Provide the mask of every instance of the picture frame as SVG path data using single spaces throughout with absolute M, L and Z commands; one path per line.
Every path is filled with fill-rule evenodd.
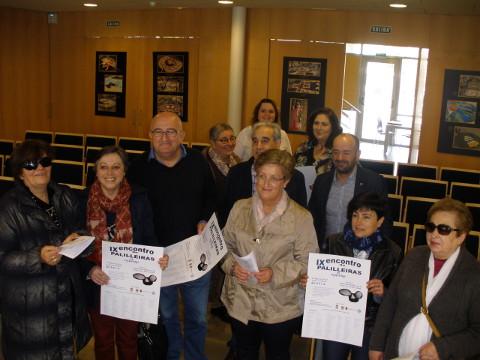
M 181 119 L 184 122 L 188 121 L 188 86 L 189 52 L 153 52 L 153 116 L 162 111 L 168 111 L 176 113 Z
M 480 116 L 479 112 L 480 92 L 480 71 L 471 71 L 450 69 L 446 69 L 445 72 L 441 113 L 437 149 L 440 152 L 471 156 L 480 156 Z
M 125 117 L 126 93 L 126 52 L 97 51 L 96 56 L 95 106 L 95 115 L 104 116 Z
M 324 106 L 325 98 L 327 59 L 317 58 L 283 57 L 283 64 L 282 92 L 281 109 L 281 121 L 282 127 L 286 132 L 291 133 L 306 134 L 307 125 L 307 121 L 309 114 L 319 108 Z

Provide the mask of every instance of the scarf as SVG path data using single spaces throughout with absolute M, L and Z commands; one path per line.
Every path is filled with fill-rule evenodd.
M 129 200 L 131 195 L 131 188 L 125 178 L 120 185 L 119 191 L 116 197 L 112 200 L 106 197 L 101 189 L 100 183 L 96 180 L 92 185 L 89 194 L 87 205 L 87 228 L 93 237 L 95 235 L 95 248 L 93 253 L 88 257 L 98 265 L 101 266 L 102 254 L 101 256 L 102 246 L 102 241 L 108 241 L 107 217 L 106 213 L 115 213 L 115 233 L 114 242 L 125 243 L 132 243 L 133 237 L 133 233 Z
M 226 177 L 231 167 L 235 165 L 240 162 L 240 160 L 238 156 L 234 153 L 228 156 L 227 161 L 226 161 L 214 151 L 212 147 L 208 147 L 208 155 L 221 173 Z
M 432 330 L 425 315 L 419 309 L 419 313 L 408 322 L 402 331 L 399 341 L 399 345 L 398 352 L 400 357 L 410 356 L 417 353 L 419 348 L 424 344 L 429 342 L 432 335 Z M 434 276 L 434 258 L 432 253 L 430 253 L 428 268 L 428 281 L 425 300 L 427 308 L 432 300 L 442 287 L 451 271 L 459 255 L 460 246 L 446 261 L 436 276 Z M 418 289 L 419 293 L 422 289 Z
M 351 226 L 351 222 L 347 222 L 344 227 L 344 238 L 347 245 L 355 251 L 356 250 L 359 252 L 363 251 L 370 255 L 379 243 L 383 241 L 381 234 L 380 229 L 377 229 L 372 235 L 365 237 L 360 238 L 356 237 Z
M 257 234 L 262 232 L 265 226 L 272 222 L 277 218 L 281 216 L 286 210 L 288 203 L 288 197 L 287 193 L 283 189 L 282 197 L 276 205 L 274 209 L 268 215 L 264 213 L 262 201 L 256 192 L 252 197 L 252 204 L 256 226 Z

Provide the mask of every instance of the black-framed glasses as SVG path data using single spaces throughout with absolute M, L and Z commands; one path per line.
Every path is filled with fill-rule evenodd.
M 441 235 L 448 235 L 453 231 L 459 231 L 462 229 L 456 229 L 451 227 L 451 226 L 444 224 L 439 224 L 437 225 L 431 222 L 429 222 L 424 224 L 426 232 L 431 233 L 433 233 L 436 228 L 438 232 Z
M 35 160 L 33 160 L 25 161 L 22 165 L 23 168 L 27 170 L 35 170 L 39 167 L 37 166 L 40 165 L 45 168 L 51 166 L 52 162 L 52 159 L 49 157 L 43 157 L 43 158 Z
M 179 132 L 175 129 L 171 128 L 164 130 L 166 131 L 157 128 L 151 131 L 152 136 L 156 137 L 160 137 L 165 136 L 170 138 L 175 137 L 178 133 Z

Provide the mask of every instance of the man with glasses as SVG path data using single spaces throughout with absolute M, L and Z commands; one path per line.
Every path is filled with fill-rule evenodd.
M 358 165 L 358 161 L 360 156 L 359 141 L 355 135 L 345 133 L 339 135 L 334 139 L 332 153 L 334 168 L 328 172 L 320 175 L 316 178 L 309 203 L 309 208 L 313 217 L 321 252 L 328 252 L 328 245 L 325 240 L 330 235 L 342 232 L 347 219 L 347 206 L 350 200 L 356 195 L 365 192 L 373 192 L 378 194 L 386 200 L 388 191 L 386 183 L 383 177 Z M 385 220 L 382 226 L 383 235 L 390 236 L 392 223 L 388 216 L 385 216 Z
M 215 195 L 213 177 L 206 161 L 199 152 L 186 148 L 182 143 L 185 136 L 180 118 L 176 114 L 169 112 L 161 112 L 152 119 L 150 129 L 151 149 L 129 167 L 128 180 L 143 186 L 148 190 L 153 210 L 155 230 L 160 246 L 169 246 L 201 232 L 213 212 Z M 160 309 L 162 319 L 168 338 L 168 359 L 179 359 L 182 349 L 186 360 L 207 360 L 204 350 L 207 327 L 206 316 L 210 277 L 210 271 L 198 280 L 161 288 Z M 178 310 L 178 294 L 180 290 L 184 305 L 184 337 L 182 336 Z
M 226 195 L 226 212 L 223 216 L 225 222 L 231 209 L 236 201 L 242 199 L 251 197 L 255 190 L 255 180 L 256 176 L 253 164 L 260 154 L 270 149 L 279 149 L 281 142 L 281 130 L 278 124 L 272 123 L 259 122 L 254 125 L 252 133 L 252 152 L 253 156 L 247 161 L 241 163 L 231 168 L 227 176 Z M 306 207 L 307 200 L 304 175 L 295 169 L 293 175 L 285 189 L 290 198 L 294 200 L 302 206 Z

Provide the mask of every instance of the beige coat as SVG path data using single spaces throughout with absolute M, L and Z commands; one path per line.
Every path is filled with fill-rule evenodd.
M 283 322 L 302 315 L 304 290 L 298 285 L 300 275 L 306 273 L 309 252 L 318 252 L 317 239 L 312 217 L 308 211 L 289 198 L 286 212 L 266 226 L 260 235 L 256 232 L 254 215 L 252 207 L 252 198 L 237 201 L 231 211 L 224 229 L 224 236 L 229 251 L 222 266 L 226 274 L 224 285 L 221 298 L 227 309 L 230 316 L 244 323 L 252 320 L 270 324 Z M 238 282 L 231 272 L 234 261 L 232 253 L 243 256 L 248 254 L 254 250 L 259 268 L 270 267 L 274 273 L 271 280 L 268 284 L 245 285 Z M 254 241 L 258 238 L 259 242 Z

